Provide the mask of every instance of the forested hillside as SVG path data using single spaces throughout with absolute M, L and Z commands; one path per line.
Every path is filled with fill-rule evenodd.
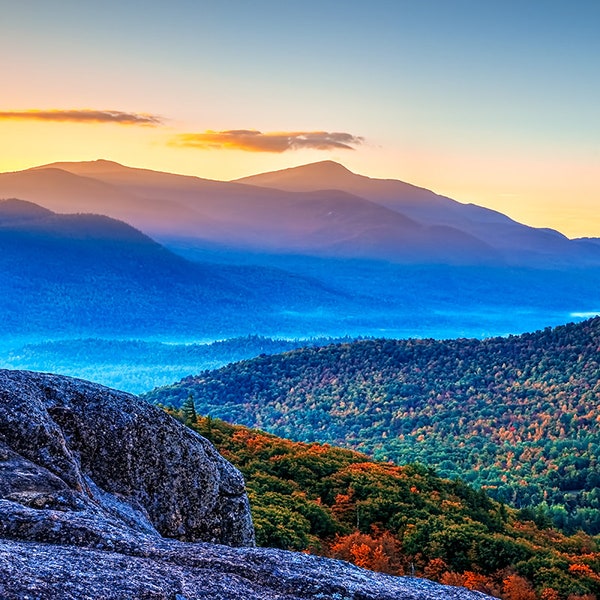
M 196 415 L 193 402 L 187 399 L 183 410 L 170 412 L 213 441 L 223 455 L 241 469 L 246 478 L 259 545 L 309 551 L 351 561 L 358 565 L 387 573 L 424 576 L 445 583 L 478 589 L 508 600 L 592 600 L 600 591 L 600 556 L 597 539 L 581 533 L 569 537 L 538 525 L 462 482 L 441 479 L 426 467 L 414 465 L 400 467 L 370 460 L 362 454 L 326 445 L 295 443 L 255 430 Z
M 147 399 L 176 407 L 192 392 L 199 412 L 249 426 L 260 427 L 281 436 L 297 440 L 326 442 L 361 450 L 377 458 L 403 464 L 417 461 L 435 468 L 443 477 L 458 477 L 487 490 L 494 497 L 515 506 L 550 516 L 556 525 L 571 531 L 581 528 L 593 533 L 600 533 L 600 438 L 600 318 L 523 335 L 483 340 L 372 340 L 308 349 L 237 363 L 213 372 L 205 372 L 149 394 Z

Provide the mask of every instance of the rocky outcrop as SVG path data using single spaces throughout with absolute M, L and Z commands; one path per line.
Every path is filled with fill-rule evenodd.
M 483 600 L 488 596 L 461 588 L 446 587 L 421 579 L 392 577 L 367 571 L 342 562 L 304 554 L 257 548 L 234 548 L 205 544 L 193 544 L 154 538 L 130 543 L 125 549 L 118 544 L 110 551 L 75 547 L 0 541 L 0 597 L 4 600 L 26 599 L 39 600 L 247 600 Z
M 481 594 L 410 578 L 397 578 L 369 572 L 342 562 L 308 555 L 253 547 L 253 532 L 242 476 L 214 450 L 211 444 L 159 410 L 130 395 L 79 380 L 43 374 L 0 370 L 0 597 L 4 600 L 100 599 L 105 600 L 251 600 L 417 600 L 486 598 Z
M 74 512 L 96 520 L 116 521 L 139 533 L 154 534 L 186 541 L 205 541 L 240 546 L 253 544 L 253 530 L 243 478 L 233 466 L 222 458 L 210 443 L 161 411 L 134 396 L 72 378 L 17 371 L 0 371 L 0 453 L 3 461 L 0 468 L 0 496 L 18 507 Z M 11 525 L 3 522 L 1 526 L 5 532 Z

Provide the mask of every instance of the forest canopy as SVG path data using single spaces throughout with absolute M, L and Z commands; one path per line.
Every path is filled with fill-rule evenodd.
M 377 459 L 402 464 L 418 462 L 434 468 L 443 477 L 459 478 L 486 491 L 496 499 L 529 512 L 542 513 L 568 533 L 580 528 L 594 534 L 600 532 L 600 437 L 600 317 L 585 321 L 517 336 L 439 341 L 430 339 L 393 340 L 381 339 L 302 349 L 274 356 L 263 356 L 197 375 L 147 394 L 148 400 L 176 407 L 192 392 L 199 413 L 264 430 L 298 441 L 317 441 L 357 449 Z
M 175 416 L 212 441 L 223 455 L 242 471 L 246 480 L 259 545 L 311 552 L 351 561 L 359 566 L 391 574 L 417 575 L 445 583 L 477 589 L 507 600 L 592 600 L 600 591 L 600 556 L 598 539 L 582 533 L 569 536 L 552 529 L 541 514 L 532 518 L 491 499 L 484 490 L 477 491 L 466 483 L 438 478 L 430 468 L 415 464 L 400 467 L 371 460 L 359 453 L 326 445 L 291 442 L 260 431 L 232 425 L 210 417 L 197 416 L 192 420 L 188 412 L 168 410 Z

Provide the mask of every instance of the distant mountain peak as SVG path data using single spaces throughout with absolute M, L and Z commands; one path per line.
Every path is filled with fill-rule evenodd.
M 69 171 L 73 170 L 76 171 L 83 170 L 96 173 L 108 172 L 123 169 L 129 169 L 126 166 L 117 162 L 104 159 L 95 159 L 97 160 L 83 161 L 66 161 L 56 162 L 34 167 L 31 170 L 51 169 L 49 168 L 61 169 Z
M 85 161 L 80 164 L 86 164 L 91 166 L 106 167 L 112 167 L 127 168 L 123 164 L 113 161 L 105 159 L 97 159 L 90 161 Z
M 55 213 L 35 203 L 10 197 L 9 199 L 0 199 L 0 222 L 35 219 L 50 216 Z
M 331 160 L 325 160 L 298 166 L 264 173 L 235 180 L 235 183 L 248 184 L 267 187 L 276 187 L 280 185 L 283 189 L 290 189 L 296 191 L 300 191 L 320 189 L 343 189 L 344 185 L 354 180 L 364 178 L 354 173 L 341 164 Z
M 325 160 L 286 169 L 283 172 L 302 171 L 308 171 L 319 172 L 325 174 L 346 174 L 355 175 L 353 172 L 340 163 L 330 160 Z

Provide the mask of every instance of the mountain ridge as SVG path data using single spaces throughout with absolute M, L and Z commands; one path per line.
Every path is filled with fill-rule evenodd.
M 324 177 L 327 183 L 322 189 L 343 189 L 348 180 L 363 182 L 363 181 L 376 182 L 392 182 L 403 186 L 416 192 L 437 195 L 429 189 L 392 178 L 382 179 L 356 174 L 342 164 L 332 160 L 324 160 L 293 167 L 248 176 L 232 180 L 233 183 L 240 183 L 298 191 L 314 191 L 321 183 L 314 183 Z M 334 183 L 342 184 L 341 188 Z
M 235 181 L 252 185 L 266 186 L 289 191 L 302 191 L 306 192 L 334 187 L 363 197 L 422 222 L 438 225 L 451 226 L 484 240 L 502 252 L 507 261 L 520 263 L 527 262 L 525 252 L 539 254 L 528 259 L 538 263 L 549 256 L 565 254 L 573 259 L 597 260 L 593 251 L 574 243 L 561 233 L 552 229 L 531 227 L 520 223 L 498 211 L 482 207 L 472 203 L 465 204 L 423 188 L 396 179 L 379 179 L 353 173 L 341 165 L 332 161 L 319 162 L 242 178 Z
M 254 326 L 266 327 L 271 320 L 286 321 L 285 312 L 297 310 L 329 310 L 335 306 L 348 304 L 347 298 L 313 279 L 267 267 L 242 267 L 191 262 L 167 249 L 130 225 L 103 215 L 54 213 L 29 202 L 12 200 L 0 202 L 0 313 L 2 317 L 1 331 L 6 334 L 53 331 L 66 333 L 112 331 L 136 333 L 185 331 L 206 332 L 224 331 L 248 333 Z M 242 326 L 239 321 L 241 314 L 246 320 Z
M 402 181 L 371 178 L 355 174 L 338 163 L 326 161 L 226 182 L 128 167 L 100 158 L 96 161 L 51 163 L 20 172 L 0 174 L 0 195 L 29 199 L 54 210 L 70 208 L 69 212 L 100 212 L 123 219 L 168 244 L 183 240 L 198 247 L 216 247 L 251 251 L 351 258 L 370 258 L 404 263 L 557 265 L 562 264 L 600 264 L 600 254 L 595 245 L 569 240 L 554 230 L 532 228 L 521 224 L 498 212 L 471 204 L 464 204 Z

